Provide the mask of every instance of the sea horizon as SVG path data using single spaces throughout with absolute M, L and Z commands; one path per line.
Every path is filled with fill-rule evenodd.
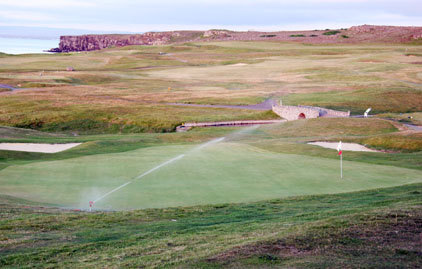
M 58 47 L 59 43 L 59 38 L 55 39 L 46 39 L 28 38 L 24 37 L 20 38 L 16 37 L 12 37 L 0 36 L 0 53 L 13 54 L 21 54 L 44 53 L 48 53 L 47 50 Z

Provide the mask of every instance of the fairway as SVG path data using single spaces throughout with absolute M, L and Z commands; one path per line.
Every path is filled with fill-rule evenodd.
M 414 0 L 379 4 L 368 1 L 308 1 L 242 1 L 143 1 L 107 2 L 93 1 L 0 1 L 0 17 L 8 24 L 0 25 L 0 268 L 294 268 L 422 268 L 422 25 L 416 11 L 422 9 L 422 1 Z M 30 48 L 38 43 L 47 46 L 32 53 Z M 48 45 L 53 37 L 57 45 Z
M 132 209 L 200 205 L 221 203 L 246 202 L 300 195 L 338 193 L 401 185 L 422 181 L 421 171 L 390 166 L 373 165 L 360 162 L 344 161 L 344 180 L 339 177 L 339 164 L 338 160 L 299 155 L 275 153 L 238 142 L 221 142 L 200 149 L 195 145 L 156 146 L 122 153 L 87 156 L 70 159 L 11 166 L 0 171 L 0 183 L 2 187 L 0 193 L 39 202 L 53 204 L 64 207 L 86 209 L 90 200 L 94 200 L 124 183 L 133 180 L 130 184 L 97 202 L 93 208 L 107 210 L 127 210 Z M 141 179 L 133 179 L 160 164 L 180 155 L 185 154 L 183 158 L 177 160 L 152 172 Z

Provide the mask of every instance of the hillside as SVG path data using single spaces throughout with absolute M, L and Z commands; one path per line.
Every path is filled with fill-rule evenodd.
M 420 244 L 422 217 L 422 184 L 415 184 L 400 187 L 337 195 L 304 196 L 286 199 L 278 199 L 253 203 L 142 210 L 127 212 L 75 212 L 44 207 L 6 196 L 0 196 L 0 266 L 8 268 L 53 267 L 69 267 L 76 268 L 99 267 L 176 268 L 265 268 L 271 267 L 308 268 L 337 267 L 350 268 L 375 267 L 380 268 L 417 268 L 422 264 Z
M 127 35 L 121 34 L 66 36 L 61 36 L 59 47 L 51 51 L 58 52 L 85 51 L 97 50 L 116 46 L 143 45 L 161 45 L 187 42 L 228 41 L 289 41 L 316 44 L 373 43 L 405 43 L 417 40 L 422 39 L 422 27 L 375 26 L 373 25 L 364 25 L 360 26 L 355 26 L 348 29 L 295 31 L 262 32 L 254 31 L 240 32 L 225 30 L 191 31 L 153 32 L 142 34 Z
M 152 33 L 136 37 L 129 35 L 70 37 L 67 46 L 91 51 L 48 54 L 0 55 L 0 143 L 78 144 L 70 149 L 54 153 L 34 152 L 34 145 L 23 144 L 32 151 L 0 150 L 0 267 L 11 268 L 55 267 L 78 268 L 261 268 L 277 267 L 298 268 L 419 268 L 422 263 L 420 243 L 422 239 L 422 133 L 417 125 L 422 123 L 422 47 L 417 34 L 420 28 L 387 27 L 380 32 L 378 27 L 362 26 L 334 33 L 328 30 L 274 33 L 215 31 Z M 270 110 L 272 104 L 281 102 L 285 105 L 316 106 L 351 112 L 353 117 L 305 119 L 257 126 L 191 128 L 188 132 L 175 132 L 176 127 L 189 122 L 252 120 L 281 118 Z M 341 140 L 346 143 L 359 143 L 373 152 L 344 150 L 341 160 L 336 149 L 325 148 L 309 143 L 319 141 L 337 143 Z M 368 107 L 372 108 L 369 118 L 359 117 Z M 126 46 L 126 41 L 140 43 Z
M 318 44 L 313 45 L 290 42 L 260 41 L 211 41 L 172 45 L 116 47 L 81 53 L 38 54 L 28 55 L 1 55 L 0 60 L 0 83 L 9 87 L 0 92 L 0 125 L 33 129 L 50 132 L 65 132 L 75 134 L 162 132 L 173 132 L 178 125 L 187 122 L 244 120 L 263 120 L 280 118 L 270 111 L 262 111 L 244 108 L 224 108 L 192 106 L 182 104 L 210 105 L 251 105 L 260 103 L 270 98 L 277 101 L 282 99 L 284 105 L 306 105 L 324 107 L 344 111 L 351 111 L 352 115 L 361 114 L 370 106 L 373 114 L 382 113 L 386 116 L 396 118 L 413 117 L 407 121 L 417 123 L 418 114 L 422 109 L 422 75 L 420 69 L 422 46 L 411 44 Z

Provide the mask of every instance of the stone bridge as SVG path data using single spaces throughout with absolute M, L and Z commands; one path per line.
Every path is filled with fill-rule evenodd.
M 346 112 L 333 110 L 324 108 L 307 106 L 293 106 L 277 105 L 273 105 L 272 109 L 274 113 L 285 119 L 289 121 L 294 120 L 311 118 L 326 117 L 350 117 L 350 111 Z

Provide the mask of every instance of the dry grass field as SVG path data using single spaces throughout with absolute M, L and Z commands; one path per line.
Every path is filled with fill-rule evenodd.
M 0 142 L 43 143 L 83 143 L 76 147 L 54 154 L 0 150 L 0 267 L 13 268 L 46 267 L 99 268 L 107 267 L 174 268 L 255 268 L 283 267 L 296 268 L 371 268 L 417 268 L 421 266 L 422 153 L 421 132 L 406 124 L 420 124 L 422 120 L 422 46 L 414 44 L 306 44 L 282 42 L 256 42 L 227 41 L 194 43 L 162 46 L 133 46 L 78 53 L 10 55 L 0 55 Z M 271 111 L 173 105 L 169 103 L 236 105 L 257 104 L 269 98 L 291 105 L 316 105 L 361 114 L 369 107 L 373 108 L 370 118 L 322 118 L 292 121 L 279 124 L 248 127 L 193 128 L 187 132 L 172 132 L 182 122 L 279 118 Z M 364 144 L 378 152 L 344 151 L 344 177 L 340 178 L 338 151 L 307 144 L 313 141 L 340 141 Z M 91 200 L 96 200 L 92 213 L 87 211 Z
M 368 107 L 372 107 L 374 113 L 389 113 L 393 117 L 403 113 L 414 113 L 422 110 L 422 69 L 420 64 L 422 48 L 416 45 L 391 45 L 379 44 L 351 45 L 315 45 L 280 42 L 232 42 L 191 43 L 156 47 L 134 46 L 89 52 L 47 55 L 0 55 L 0 84 L 7 84 L 21 89 L 12 92 L 3 90 L 0 94 L 0 124 L 49 131 L 62 131 L 84 133 L 157 132 L 172 131 L 177 125 L 187 121 L 206 121 L 240 119 L 265 119 L 277 117 L 270 112 L 224 109 L 185 107 L 166 105 L 171 102 L 207 104 L 252 104 L 261 102 L 267 98 L 282 99 L 285 104 L 318 105 L 361 113 Z M 74 72 L 66 71 L 66 67 L 74 67 Z

